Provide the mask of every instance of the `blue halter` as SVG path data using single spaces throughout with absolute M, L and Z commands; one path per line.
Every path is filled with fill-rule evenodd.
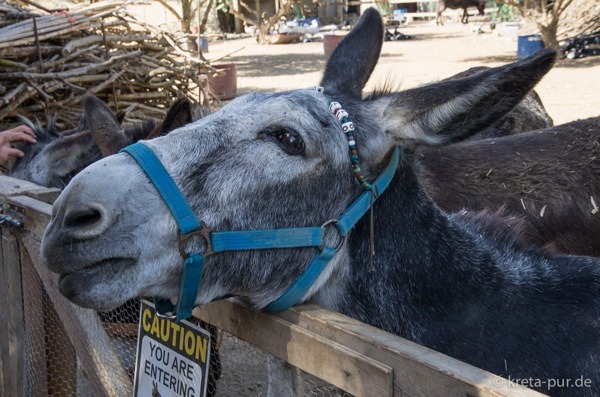
M 272 312 L 282 311 L 294 305 L 305 295 L 334 256 L 344 243 L 349 232 L 352 228 L 370 208 L 379 195 L 384 192 L 391 182 L 398 165 L 400 150 L 395 147 L 390 161 L 386 168 L 372 184 L 372 190 L 364 191 L 347 209 L 338 219 L 331 220 L 319 227 L 292 228 L 286 229 L 215 232 L 197 219 L 177 186 L 153 151 L 139 141 L 121 150 L 133 158 L 143 170 L 165 202 L 179 226 L 179 249 L 184 261 L 180 291 L 176 307 L 168 300 L 162 299 L 156 300 L 157 312 L 162 316 L 180 321 L 190 316 L 199 290 L 203 266 L 206 257 L 219 252 L 246 250 L 307 247 L 314 247 L 318 250 L 312 261 L 300 276 L 279 298 L 267 305 L 266 310 Z M 205 253 L 185 253 L 186 242 L 194 235 L 202 237 L 206 243 Z M 325 247 L 324 239 L 326 228 L 334 225 L 340 237 L 338 245 L 334 248 Z

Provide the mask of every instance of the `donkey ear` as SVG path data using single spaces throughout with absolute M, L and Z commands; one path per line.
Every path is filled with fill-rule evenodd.
M 118 111 L 115 116 L 117 121 L 120 125 L 122 125 L 127 115 L 127 112 L 125 111 Z
M 181 127 L 186 125 L 192 122 L 192 105 L 188 98 L 184 97 L 181 97 L 171 106 L 163 123 L 163 128 L 162 135 L 165 135 L 174 130 Z
M 47 164 L 52 164 L 51 172 L 60 178 L 76 173 L 90 164 L 100 158 L 100 151 L 96 148 L 90 131 L 79 131 L 58 139 L 47 146 L 44 150 Z
M 130 143 L 130 139 L 126 135 L 123 129 L 115 116 L 105 103 L 93 96 L 86 96 L 84 99 L 84 111 L 94 140 L 101 151 L 104 157 L 115 153 Z
M 164 120 L 155 127 L 144 139 L 151 139 L 165 135 L 174 130 L 192 122 L 193 118 L 192 113 L 192 104 L 187 97 L 180 98 L 170 107 Z
M 321 83 L 326 93 L 331 91 L 359 98 L 364 87 L 377 63 L 382 47 L 384 31 L 381 16 L 375 9 L 369 8 L 363 14 L 355 26 L 345 38 L 341 41 L 333 52 L 327 64 Z
M 515 63 L 483 71 L 475 75 L 461 79 L 443 81 L 394 94 L 372 99 L 376 117 L 380 117 L 383 121 L 385 130 L 399 143 L 408 143 L 443 144 L 465 139 L 495 122 L 511 110 L 535 85 L 552 67 L 556 58 L 556 52 L 552 50 L 544 50 L 531 57 Z

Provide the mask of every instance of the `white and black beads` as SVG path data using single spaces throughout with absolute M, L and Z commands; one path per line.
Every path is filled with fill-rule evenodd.
M 352 167 L 353 170 L 357 179 L 364 190 L 369 190 L 373 187 L 365 180 L 358 162 L 359 158 L 355 138 L 353 134 L 355 129 L 353 122 L 348 119 L 348 113 L 344 110 L 339 102 L 331 102 L 329 106 L 330 111 L 336 116 L 341 123 L 342 129 L 346 135 L 348 142 Z
M 357 179 L 364 190 L 371 190 L 372 186 L 365 180 L 358 162 L 359 158 L 355 138 L 353 134 L 355 129 L 353 122 L 348 119 L 349 115 L 342 107 L 339 102 L 331 102 L 329 106 L 330 111 L 337 117 L 341 124 L 343 132 L 344 132 L 348 140 L 349 149 L 350 153 L 351 165 Z M 323 87 L 315 86 L 312 88 L 319 93 L 323 93 L 324 91 Z

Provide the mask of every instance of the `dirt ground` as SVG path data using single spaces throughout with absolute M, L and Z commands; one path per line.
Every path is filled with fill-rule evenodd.
M 367 90 L 380 86 L 388 80 L 402 88 L 409 88 L 442 79 L 475 66 L 497 66 L 517 60 L 517 36 L 501 37 L 494 33 L 475 34 L 468 26 L 460 24 L 449 24 L 442 26 L 424 24 L 399 28 L 402 33 L 414 36 L 413 40 L 389 42 L 384 43 L 380 60 L 367 86 Z M 253 91 L 266 92 L 302 88 L 319 83 L 325 63 L 322 42 L 298 43 L 283 45 L 257 45 L 252 38 L 226 41 L 211 42 L 206 58 L 217 59 L 236 50 L 241 50 L 212 64 L 235 62 L 238 69 L 238 96 Z M 557 125 L 578 119 L 600 115 L 600 55 L 574 60 L 561 60 L 536 87 L 548 112 Z

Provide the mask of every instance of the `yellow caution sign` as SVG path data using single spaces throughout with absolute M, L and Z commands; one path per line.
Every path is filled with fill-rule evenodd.
M 209 363 L 210 355 L 210 336 L 209 332 L 185 320 L 177 323 L 168 319 L 158 317 L 154 306 L 151 302 L 143 300 L 141 304 L 141 309 L 134 383 L 134 396 L 144 396 L 159 395 L 163 397 L 205 397 L 207 391 Z

